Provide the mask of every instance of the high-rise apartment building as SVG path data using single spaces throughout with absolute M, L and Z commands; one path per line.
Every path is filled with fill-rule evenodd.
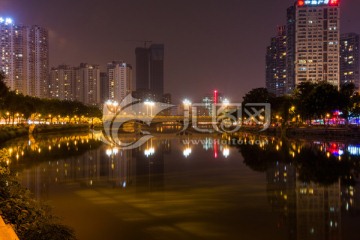
M 326 82 L 338 87 L 340 84 L 340 66 L 339 62 L 340 56 L 340 13 L 339 0 L 298 0 L 296 6 L 296 22 L 295 26 L 296 30 L 295 37 L 295 80 L 296 84 L 309 81 L 315 83 L 322 82 Z
M 50 97 L 55 99 L 64 100 L 68 100 L 70 101 L 75 100 L 75 95 L 74 97 L 75 89 L 74 83 L 75 79 L 75 75 L 76 69 L 67 65 L 62 65 L 56 68 L 52 68 L 50 71 Z
M 119 62 L 113 61 L 113 62 L 107 64 L 107 72 L 109 84 L 109 99 L 114 100 L 118 102 L 121 102 L 127 95 L 131 94 L 133 90 L 132 81 L 132 66 L 124 62 L 118 61 Z
M 27 95 L 44 98 L 44 97 L 48 97 L 49 87 L 48 79 L 49 67 L 49 41 L 48 32 L 45 28 L 38 26 L 27 26 L 15 25 L 12 19 L 8 18 L 4 19 L 0 17 L 0 48 L 1 52 L 0 65 L 0 70 L 5 73 L 5 81 L 8 87 L 12 90 Z
M 15 90 L 16 88 L 16 83 L 14 71 L 14 37 L 13 39 L 15 25 L 14 27 L 14 25 L 12 19 L 8 18 L 6 19 L 0 18 L 0 54 L 1 56 L 0 61 L 0 65 L 1 71 L 5 74 L 6 78 L 5 77 L 5 82 L 7 85 L 11 90 Z
M 360 49 L 359 42 L 359 34 L 353 33 L 341 34 L 340 53 L 340 84 L 354 83 L 357 91 L 360 91 L 360 82 L 359 69 L 360 65 L 359 60 L 359 53 Z
M 271 45 L 267 48 L 266 61 L 266 86 L 269 92 L 277 96 L 282 96 L 287 93 L 287 86 L 288 88 L 287 79 L 287 60 L 286 56 L 287 50 L 287 43 L 286 26 L 280 26 L 277 30 L 277 35 L 271 39 Z
M 75 96 L 76 100 L 80 101 L 87 105 L 98 105 L 101 103 L 100 94 L 100 69 L 98 65 L 93 65 L 85 63 L 81 63 L 79 68 L 76 71 L 76 91 Z
M 100 75 L 100 83 L 101 95 L 100 93 L 101 102 L 104 103 L 108 100 L 109 100 L 110 87 L 109 80 L 107 72 L 101 72 Z
M 101 99 L 100 74 L 100 69 L 98 65 L 93 65 L 85 63 L 81 63 L 79 67 L 73 67 L 65 65 L 61 65 L 56 68 L 52 68 L 50 72 L 50 97 L 56 99 L 62 100 L 79 101 L 87 105 L 98 105 L 102 102 Z
M 148 48 L 136 48 L 135 52 L 136 54 L 136 90 L 137 92 L 136 97 L 141 98 L 145 98 L 145 96 L 149 96 L 155 100 L 161 100 L 163 96 L 164 92 L 164 44 L 153 44 Z
M 287 11 L 286 35 L 286 74 L 285 93 L 288 94 L 292 94 L 296 86 L 295 79 L 295 47 L 296 39 L 295 41 L 296 23 L 296 9 L 295 5 L 288 8 Z
M 338 87 L 340 86 L 340 13 L 339 0 L 298 0 L 295 4 L 287 9 L 287 21 L 285 31 L 278 31 L 278 35 L 272 39 L 271 44 L 267 49 L 266 64 L 266 85 L 268 90 L 278 96 L 293 93 L 296 85 L 307 81 L 315 83 L 322 82 L 326 82 Z M 285 60 L 285 74 L 279 76 L 279 71 L 283 70 L 284 62 L 281 60 Z M 284 38 L 284 45 L 280 46 L 280 42 L 279 38 Z M 278 59 L 276 56 L 284 55 L 285 49 L 285 59 Z M 282 34 L 286 32 L 285 36 Z
M 48 30 L 42 27 L 38 26 L 34 26 L 30 27 L 26 27 L 26 41 L 25 45 L 26 51 L 26 58 L 25 65 L 27 65 L 26 77 L 27 89 L 26 95 L 44 98 L 48 97 L 49 87 L 48 79 L 49 69 L 49 41 Z

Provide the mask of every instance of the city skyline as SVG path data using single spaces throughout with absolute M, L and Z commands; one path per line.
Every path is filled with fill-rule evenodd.
M 204 93 L 217 89 L 227 94 L 232 101 L 241 100 L 242 96 L 252 88 L 265 86 L 264 62 L 263 58 L 269 38 L 273 35 L 274 26 L 284 24 L 286 20 L 283 11 L 296 1 L 283 0 L 275 2 L 250 2 L 246 4 L 231 2 L 219 3 L 215 1 L 208 1 L 207 5 L 191 2 L 174 2 L 156 1 L 152 4 L 145 1 L 134 3 L 130 1 L 124 1 L 120 3 L 106 4 L 95 2 L 89 9 L 89 15 L 77 14 L 83 5 L 81 0 L 71 4 L 73 11 L 65 13 L 57 10 L 65 9 L 66 2 L 54 3 L 35 1 L 30 5 L 17 0 L 9 1 L 0 2 L 0 15 L 12 17 L 16 22 L 22 23 L 37 24 L 48 28 L 50 33 L 50 67 L 63 64 L 74 65 L 80 62 L 92 62 L 100 65 L 103 71 L 107 63 L 113 59 L 120 59 L 135 66 L 135 58 L 134 49 L 144 44 L 140 41 L 149 40 L 165 44 L 167 48 L 165 70 L 165 91 L 173 94 L 174 102 L 179 101 L 185 97 L 200 98 Z M 357 14 L 360 10 L 360 6 L 353 1 L 341 1 L 342 32 L 360 32 L 360 27 L 356 24 L 360 19 Z M 112 30 L 117 26 L 121 26 L 119 33 Z M 118 22 L 116 17 L 122 15 Z M 140 14 L 132 14 L 135 10 Z

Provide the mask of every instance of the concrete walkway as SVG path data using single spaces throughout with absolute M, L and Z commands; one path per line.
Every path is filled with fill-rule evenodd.
M 6 225 L 1 216 L 0 217 L 0 239 L 3 240 L 19 240 L 19 239 L 13 229 L 10 225 Z

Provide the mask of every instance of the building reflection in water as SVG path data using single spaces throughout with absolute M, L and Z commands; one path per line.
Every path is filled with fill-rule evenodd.
M 171 143 L 169 140 L 155 141 L 151 141 L 137 149 L 123 151 L 113 147 L 103 144 L 93 135 L 88 136 L 55 138 L 51 141 L 43 140 L 36 141 L 33 138 L 30 144 L 23 144 L 21 147 L 8 149 L 18 160 L 13 160 L 11 164 L 13 169 L 19 170 L 21 177 L 24 186 L 31 190 L 37 198 L 47 199 L 49 191 L 51 191 L 50 186 L 58 184 L 79 184 L 81 187 L 88 188 L 106 185 L 113 188 L 120 188 L 125 189 L 134 186 L 141 191 L 148 189 L 148 191 L 162 191 L 164 187 L 164 171 L 165 167 L 164 154 L 171 152 Z M 34 159 L 38 159 L 38 162 L 32 163 L 36 166 L 30 168 L 26 165 L 26 170 L 22 171 L 23 164 L 29 163 Z M 22 152 L 22 156 L 18 157 L 18 152 Z M 50 162 L 44 159 L 52 159 Z
M 279 213 L 278 218 L 277 227 L 284 230 L 289 239 L 295 239 L 296 233 L 296 211 L 295 213 L 296 205 L 296 168 L 291 164 L 287 164 L 275 162 L 272 167 L 268 168 L 266 173 L 267 179 L 267 190 L 269 203 L 271 204 L 273 211 Z
M 276 226 L 284 232 L 289 240 L 297 239 L 302 240 L 308 239 L 319 240 L 324 239 L 328 240 L 343 239 L 344 233 L 342 229 L 343 216 L 350 212 L 359 214 L 359 184 L 355 179 L 359 174 L 360 166 L 359 149 L 356 144 L 351 144 L 340 142 L 331 142 L 291 140 L 287 141 L 270 137 L 253 136 L 241 133 L 235 140 L 242 142 L 260 142 L 265 140 L 269 143 L 265 145 L 247 144 L 238 144 L 237 147 L 244 157 L 244 163 L 255 171 L 266 172 L 268 201 L 278 218 Z
M 132 150 L 134 157 L 136 160 L 136 188 L 138 192 L 151 191 L 149 192 L 158 191 L 162 191 L 164 188 L 164 182 L 165 160 L 164 155 L 165 155 L 171 152 L 171 142 L 168 140 L 160 140 L 156 141 L 151 139 L 144 145 L 139 148 Z
M 359 167 L 359 147 L 355 145 L 333 142 L 329 143 L 302 141 L 285 142 L 274 138 L 260 139 L 259 145 L 250 144 L 257 137 L 247 136 L 241 140 L 245 144 L 237 146 L 243 156 L 245 164 L 255 171 L 260 171 L 266 173 L 267 185 L 267 198 L 272 209 L 277 218 L 276 226 L 279 230 L 284 232 L 289 240 L 339 240 L 343 238 L 342 229 L 343 215 L 360 212 L 360 189 L 354 178 Z M 23 183 L 39 198 L 46 199 L 53 186 L 61 184 L 77 184 L 83 188 L 108 187 L 126 190 L 130 188 L 138 193 L 155 192 L 160 193 L 165 190 L 165 184 L 166 160 L 170 155 L 172 149 L 171 140 L 150 140 L 144 145 L 137 149 L 125 151 L 101 144 L 97 136 L 91 135 L 70 137 L 62 137 L 38 140 L 33 139 L 15 147 L 9 147 L 8 151 L 13 157 L 11 164 L 12 168 L 21 172 Z M 211 154 L 215 159 L 219 151 L 225 158 L 229 157 L 231 147 L 210 139 L 205 139 L 201 144 L 203 151 L 215 151 Z M 192 146 L 189 141 L 181 146 L 180 154 L 184 154 L 183 158 L 189 158 L 199 150 L 201 146 Z M 335 180 L 327 178 L 327 175 L 335 175 Z M 161 193 L 155 196 L 162 197 Z

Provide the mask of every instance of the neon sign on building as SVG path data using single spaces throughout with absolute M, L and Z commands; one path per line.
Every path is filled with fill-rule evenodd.
M 341 0 L 298 0 L 298 1 L 297 5 L 301 7 L 302 6 L 316 6 L 323 5 L 338 6 L 340 1 Z

